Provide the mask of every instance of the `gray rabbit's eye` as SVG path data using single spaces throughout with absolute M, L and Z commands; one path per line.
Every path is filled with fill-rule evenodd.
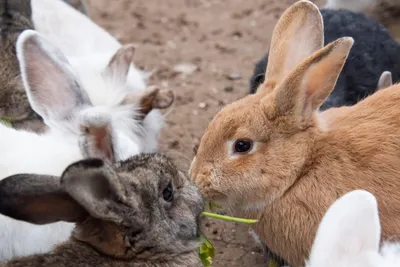
M 163 197 L 165 201 L 170 202 L 173 200 L 173 189 L 171 181 L 163 191 Z

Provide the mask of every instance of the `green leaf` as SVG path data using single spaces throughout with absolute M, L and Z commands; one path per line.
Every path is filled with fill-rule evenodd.
M 201 245 L 199 251 L 199 255 L 202 262 L 205 267 L 210 267 L 212 263 L 213 259 L 215 255 L 215 250 L 212 244 L 207 240 L 205 236 L 201 235 L 202 244 Z
M 1 123 L 8 127 L 12 127 L 12 125 L 11 121 L 4 119 L 0 119 L 0 123 Z
M 216 219 L 220 219 L 222 220 L 234 222 L 241 223 L 249 224 L 253 224 L 258 222 L 258 220 L 251 219 L 247 219 L 239 218 L 223 215 L 216 214 L 214 213 L 206 212 L 202 212 L 202 215 L 212 218 Z
M 279 265 L 277 261 L 275 260 L 269 260 L 268 265 L 268 267 L 279 267 Z

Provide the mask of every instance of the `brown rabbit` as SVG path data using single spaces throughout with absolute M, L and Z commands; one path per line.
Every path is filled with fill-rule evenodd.
M 0 56 L 1 60 L 0 67 L 0 118 L 11 121 L 13 128 L 23 128 L 37 132 L 43 132 L 46 128 L 41 117 L 34 112 L 31 108 L 23 85 L 16 53 L 16 42 L 18 37 L 24 30 L 33 28 L 33 24 L 31 18 L 31 0 L 0 0 L 0 25 L 2 33 L 0 37 Z
M 364 189 L 374 194 L 380 203 L 383 240 L 400 235 L 400 84 L 379 91 L 355 105 L 347 108 L 328 124 L 324 119 L 324 113 L 320 114 L 316 111 L 333 89 L 353 43 L 352 38 L 342 38 L 323 47 L 322 17 L 317 7 L 309 1 L 298 1 L 284 12 L 274 30 L 271 43 L 269 61 L 264 82 L 255 95 L 250 95 L 227 106 L 215 116 L 204 133 L 191 167 L 191 177 L 206 198 L 219 204 L 234 215 L 260 220 L 254 227 L 255 231 L 271 250 L 294 266 L 304 266 L 304 260 L 309 254 L 319 223 L 328 207 L 339 197 L 352 190 Z

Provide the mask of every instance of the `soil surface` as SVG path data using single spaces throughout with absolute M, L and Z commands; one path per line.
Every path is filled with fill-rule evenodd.
M 294 0 L 133 0 L 89 0 L 90 17 L 124 43 L 134 43 L 137 47 L 135 64 L 142 69 L 153 72 L 150 83 L 175 90 L 176 98 L 175 105 L 166 118 L 166 123 L 161 140 L 161 151 L 172 157 L 182 169 L 188 170 L 193 154 L 193 148 L 198 141 L 208 123 L 223 106 L 246 95 L 248 91 L 248 81 L 252 73 L 255 62 L 268 50 L 272 31 L 280 15 Z M 216 247 L 216 256 L 213 266 L 250 266 L 255 267 L 266 266 L 266 256 L 261 245 L 255 241 L 248 227 L 212 220 L 203 220 L 203 232 Z

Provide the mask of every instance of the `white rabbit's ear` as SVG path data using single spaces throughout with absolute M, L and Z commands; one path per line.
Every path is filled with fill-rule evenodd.
M 393 85 L 392 75 L 390 71 L 384 71 L 381 75 L 379 79 L 377 88 L 378 90 L 383 89 L 389 87 Z
M 133 45 L 129 44 L 123 46 L 119 49 L 117 51 L 110 60 L 104 72 L 105 75 L 110 78 L 119 82 L 123 83 L 126 81 L 129 70 L 133 61 L 134 56 L 135 48 Z
M 84 105 L 90 105 L 89 99 L 86 93 L 82 89 L 68 61 L 59 49 L 53 45 L 38 33 L 32 30 L 26 30 L 18 36 L 17 45 L 17 54 L 25 89 L 32 108 L 47 121 L 51 119 L 56 120 L 61 120 L 67 118 L 73 114 L 75 110 Z
M 111 119 L 109 114 L 98 107 L 93 107 L 95 108 L 87 109 L 80 114 L 80 125 L 81 129 L 80 140 L 80 147 L 82 152 L 86 158 L 99 158 L 113 162 L 115 158 L 113 143 L 112 130 Z
M 307 266 L 309 267 L 336 266 L 339 261 L 344 266 L 351 266 L 351 262 L 357 262 L 358 257 L 362 254 L 366 252 L 378 253 L 380 240 L 381 230 L 379 218 L 377 201 L 371 193 L 363 190 L 356 190 L 346 194 L 333 203 L 326 213 L 321 222 L 315 239 Z M 345 265 L 346 261 L 349 265 Z

